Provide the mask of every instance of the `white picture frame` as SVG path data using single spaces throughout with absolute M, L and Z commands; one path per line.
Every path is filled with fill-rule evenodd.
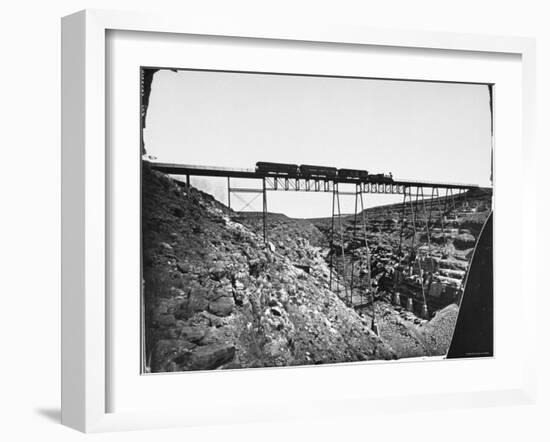
M 86 10 L 63 18 L 62 25 L 62 339 L 62 424 L 87 432 L 208 424 L 209 419 L 198 406 L 195 413 L 177 408 L 159 411 L 108 412 L 108 394 L 111 388 L 107 374 L 110 361 L 107 329 L 110 315 L 107 293 L 107 258 L 109 203 L 106 145 L 107 92 L 106 75 L 106 32 L 111 31 L 135 31 L 174 34 L 280 40 L 288 42 L 335 43 L 346 45 L 373 45 L 381 48 L 430 49 L 474 52 L 482 57 L 484 53 L 513 54 L 521 57 L 522 91 L 521 144 L 522 176 L 529 176 L 534 166 L 535 40 L 525 38 L 351 28 L 346 26 L 305 24 L 299 28 L 282 24 L 238 21 L 222 24 L 198 20 L 192 17 L 170 17 L 121 12 Z M 521 324 L 526 343 L 519 356 L 523 365 L 521 380 L 503 388 L 449 394 L 401 395 L 393 390 L 375 402 L 356 397 L 313 399 L 310 407 L 288 405 L 287 410 L 278 406 L 258 408 L 253 404 L 241 404 L 249 413 L 239 413 L 239 419 L 229 410 L 216 416 L 216 422 L 246 421 L 334 415 L 334 401 L 338 399 L 338 413 L 364 415 L 376 410 L 390 411 L 482 406 L 515 403 L 532 403 L 535 395 L 535 323 Z M 535 251 L 535 229 L 531 228 L 535 219 L 535 195 L 522 180 L 521 251 L 522 275 L 527 274 L 526 257 Z M 518 310 L 536 303 L 535 281 L 522 278 Z

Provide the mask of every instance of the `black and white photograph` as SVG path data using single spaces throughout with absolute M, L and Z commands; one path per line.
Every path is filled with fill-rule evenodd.
M 370 361 L 395 361 L 493 357 L 493 85 L 485 84 L 252 72 L 194 70 L 170 67 L 141 67 L 141 145 L 135 154 L 141 156 L 141 242 L 142 294 L 135 294 L 141 305 L 142 374 L 207 370 L 302 366 Z

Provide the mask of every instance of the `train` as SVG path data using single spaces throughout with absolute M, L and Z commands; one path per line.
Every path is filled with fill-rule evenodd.
M 370 174 L 367 170 L 351 169 L 344 168 L 340 169 L 333 167 L 310 165 L 300 165 L 284 163 L 264 162 L 256 162 L 256 172 L 260 174 L 268 176 L 272 175 L 277 176 L 284 176 L 296 178 L 306 178 L 335 179 L 362 182 L 368 182 L 366 181 L 385 183 L 390 183 L 394 182 L 393 177 L 391 173 L 387 174 L 382 173 L 378 174 Z

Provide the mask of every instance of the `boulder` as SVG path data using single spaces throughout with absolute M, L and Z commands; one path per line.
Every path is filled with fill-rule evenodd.
M 205 293 L 205 298 L 210 302 L 216 301 L 220 298 L 225 297 L 232 296 L 232 290 L 231 286 L 227 287 L 219 287 L 209 290 Z
M 234 308 L 235 304 L 234 298 L 227 296 L 223 296 L 214 301 L 210 302 L 209 307 L 208 305 L 208 310 L 215 315 L 223 317 L 231 314 Z
M 210 277 L 214 280 L 219 281 L 226 276 L 227 276 L 228 272 L 227 266 L 221 263 L 216 263 L 216 265 L 209 269 Z
M 177 269 L 181 272 L 184 273 L 188 273 L 191 271 L 191 267 L 188 263 L 184 262 L 178 262 L 176 265 Z
M 156 322 L 158 326 L 165 328 L 171 327 L 175 325 L 176 323 L 176 319 L 174 315 L 172 314 L 162 314 L 164 315 L 159 315 Z
M 202 327 L 194 326 L 196 327 L 190 326 L 185 326 L 181 328 L 179 335 L 181 339 L 182 338 L 190 342 L 196 343 L 202 340 L 206 333 L 206 328 Z
M 251 259 L 249 262 L 249 274 L 254 277 L 259 277 L 260 273 L 264 271 L 266 266 L 266 260 L 265 258 L 259 259 L 261 258 L 254 258 L 256 259 Z
M 183 361 L 186 369 L 193 370 L 208 370 L 217 368 L 224 364 L 231 362 L 235 355 L 235 347 L 231 344 L 217 344 L 215 345 L 198 347 Z
M 152 358 L 153 364 L 152 368 L 153 372 L 164 371 L 173 371 L 169 369 L 170 363 L 174 357 L 177 358 L 187 354 L 194 348 L 196 347 L 196 344 L 180 339 L 162 339 L 156 342 L 154 350 L 154 354 Z
M 187 309 L 190 314 L 201 311 L 205 310 L 208 306 L 208 302 L 207 298 L 208 294 L 208 291 L 201 287 L 193 289 L 189 295 L 189 299 Z
M 173 251 L 173 247 L 169 244 L 165 242 L 160 242 L 160 247 L 166 251 L 171 252 Z
M 463 233 L 456 236 L 453 241 L 455 248 L 459 249 L 460 250 L 465 250 L 471 248 L 476 245 L 475 244 L 476 240 L 474 236 L 470 234 L 464 233 Z
M 244 290 L 240 290 L 236 289 L 233 292 L 233 296 L 235 303 L 237 306 L 241 306 L 245 303 L 246 295 L 245 291 Z

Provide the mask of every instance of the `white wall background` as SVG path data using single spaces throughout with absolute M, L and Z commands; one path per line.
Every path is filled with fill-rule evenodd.
M 0 438 L 7 441 L 28 440 L 83 440 L 87 437 L 59 425 L 60 307 L 60 17 L 85 7 L 136 10 L 167 10 L 171 13 L 208 15 L 218 22 L 236 14 L 251 17 L 267 17 L 275 23 L 279 21 L 308 22 L 312 20 L 356 24 L 378 27 L 535 36 L 538 40 L 538 153 L 536 185 L 542 186 L 547 173 L 549 137 L 546 127 L 550 119 L 549 85 L 550 69 L 550 30 L 544 1 L 525 0 L 505 3 L 491 0 L 469 0 L 446 2 L 432 0 L 356 1 L 334 0 L 330 2 L 298 0 L 256 1 L 237 0 L 225 1 L 109 0 L 61 0 L 46 2 L 21 0 L 3 3 L 0 19 L 2 52 L 0 119 L 3 166 L 0 175 L 1 208 L 0 225 L 0 313 Z M 247 440 L 443 440 L 547 440 L 549 432 L 546 422 L 550 414 L 548 373 L 550 369 L 547 326 L 541 326 L 549 307 L 547 296 L 542 296 L 543 305 L 538 312 L 541 335 L 539 368 L 541 398 L 535 406 L 464 410 L 377 416 L 359 421 L 343 420 L 288 423 L 97 435 L 94 440 L 136 441 L 157 439 L 242 441 Z M 542 251 L 548 249 L 548 238 L 541 229 L 537 269 L 540 277 L 547 260 Z M 548 208 L 543 206 L 540 191 L 538 213 L 540 227 L 547 218 Z

